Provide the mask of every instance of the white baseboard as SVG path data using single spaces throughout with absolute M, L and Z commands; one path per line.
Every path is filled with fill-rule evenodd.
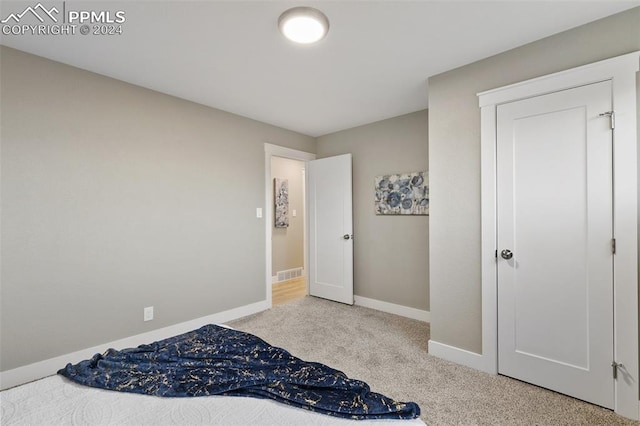
M 75 363 L 90 358 L 97 353 L 102 353 L 110 348 L 120 348 L 135 347 L 142 344 L 164 339 L 196 329 L 208 324 L 220 324 L 269 309 L 266 301 L 262 301 L 199 318 L 107 343 L 66 354 L 0 373 L 0 390 L 2 390 L 52 375 L 69 363 Z
M 428 322 L 430 321 L 430 311 L 422 310 L 405 306 L 363 297 L 354 295 L 354 303 L 357 305 L 405 317 L 421 321 Z
M 470 367 L 482 371 L 491 373 L 492 372 L 487 370 L 486 361 L 482 355 L 477 353 L 444 344 L 433 340 L 429 340 L 428 345 L 428 352 L 432 355 L 452 362 Z

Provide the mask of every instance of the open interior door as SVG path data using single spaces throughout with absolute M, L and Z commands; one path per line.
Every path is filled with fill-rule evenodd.
M 309 213 L 309 287 L 311 295 L 351 305 L 353 304 L 353 238 L 352 203 L 352 159 L 351 153 L 307 162 Z

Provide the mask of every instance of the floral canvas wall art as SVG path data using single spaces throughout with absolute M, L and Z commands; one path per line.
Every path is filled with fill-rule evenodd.
M 284 179 L 274 178 L 275 206 L 275 213 L 274 215 L 276 228 L 285 228 L 289 226 L 288 207 L 289 207 L 288 180 Z
M 375 213 L 378 215 L 429 215 L 429 197 L 428 172 L 414 172 L 412 173 L 394 174 L 375 177 Z

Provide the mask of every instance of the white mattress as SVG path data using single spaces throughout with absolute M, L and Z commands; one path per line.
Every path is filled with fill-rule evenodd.
M 332 417 L 284 405 L 271 400 L 237 397 L 218 396 L 190 398 L 164 398 L 103 390 L 82 386 L 56 375 L 0 392 L 1 412 L 1 425 L 210 425 L 276 425 L 280 426 L 295 425 L 397 425 L 401 426 L 424 425 L 420 419 L 391 421 L 387 420 L 355 421 Z

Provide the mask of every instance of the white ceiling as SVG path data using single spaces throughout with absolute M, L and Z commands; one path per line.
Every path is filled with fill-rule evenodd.
M 116 36 L 77 35 L 71 36 L 0 36 L 2 44 L 138 85 L 313 136 L 317 136 L 427 108 L 427 78 L 431 76 L 597 19 L 640 5 L 640 1 L 312 1 L 305 3 L 290 1 L 191 1 L 65 2 L 66 9 L 125 11 L 127 20 L 122 24 L 123 34 Z M 282 38 L 277 29 L 277 19 L 284 10 L 302 4 L 320 9 L 328 16 L 331 26 L 328 36 L 317 45 L 296 47 Z M 0 9 L 1 19 L 36 3 L 30 2 L 3 2 Z M 46 6 L 63 3 L 43 0 Z

